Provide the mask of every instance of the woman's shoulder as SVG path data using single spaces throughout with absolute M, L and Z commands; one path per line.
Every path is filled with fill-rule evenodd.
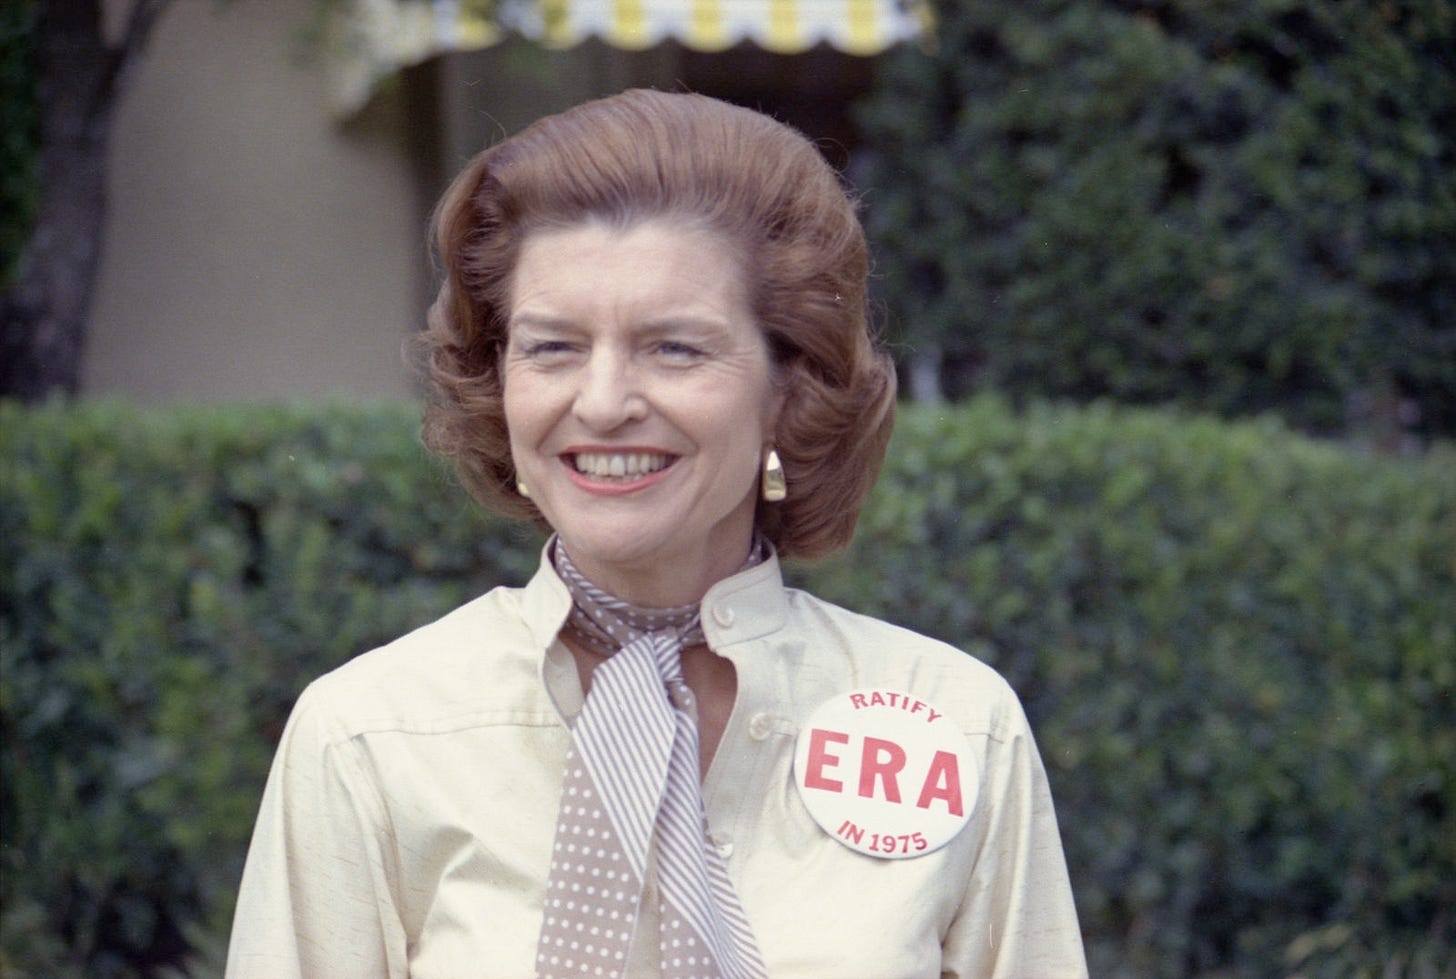
M 802 591 L 790 589 L 790 628 L 801 639 L 805 666 L 812 673 L 824 673 L 839 685 L 906 693 L 932 702 L 957 718 L 967 730 L 996 731 L 1025 724 L 1019 699 L 1005 679 L 991 666 L 949 642 L 913 630 L 890 621 L 850 610 Z
M 893 661 L 895 668 L 902 669 L 909 662 L 994 678 L 999 682 L 999 676 L 987 665 L 945 640 L 923 634 L 889 620 L 857 612 L 798 589 L 786 589 L 796 628 L 819 630 L 842 639 L 857 655 Z
M 498 587 L 387 644 L 366 652 L 312 681 L 299 705 L 331 714 L 342 736 L 389 729 L 431 731 L 550 711 L 539 677 L 543 650 L 523 609 L 523 588 Z

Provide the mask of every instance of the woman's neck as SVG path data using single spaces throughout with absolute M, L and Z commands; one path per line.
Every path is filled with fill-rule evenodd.
M 632 564 L 607 564 L 593 561 L 567 549 L 574 565 L 593 585 L 615 598 L 634 606 L 647 609 L 666 609 L 698 604 L 713 586 L 741 571 L 751 562 L 745 560 L 758 540 L 756 536 L 739 545 L 724 549 L 722 553 L 704 554 L 699 561 L 666 563 L 650 560 Z

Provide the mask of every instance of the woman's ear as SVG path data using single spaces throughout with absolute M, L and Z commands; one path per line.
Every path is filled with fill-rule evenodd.
M 775 390 L 773 395 L 765 425 L 764 440 L 767 447 L 776 443 L 779 425 L 787 400 L 787 392 L 782 390 Z
M 766 412 L 763 439 L 766 449 L 771 447 L 776 443 L 779 423 L 790 396 L 792 371 L 784 366 L 775 364 L 771 366 L 768 412 Z

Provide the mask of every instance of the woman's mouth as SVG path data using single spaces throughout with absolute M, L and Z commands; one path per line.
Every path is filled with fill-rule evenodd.
M 663 453 L 643 452 L 578 452 L 569 455 L 566 460 L 577 473 L 595 480 L 617 482 L 629 482 L 640 479 L 667 468 L 677 457 Z

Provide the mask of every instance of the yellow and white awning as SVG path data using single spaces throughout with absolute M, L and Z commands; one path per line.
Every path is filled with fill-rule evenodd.
M 894 43 L 921 36 L 925 25 L 919 5 L 896 0 L 542 0 L 534 6 L 539 19 L 535 24 L 523 25 L 523 32 L 550 46 L 571 46 L 592 35 L 615 47 L 632 50 L 650 47 L 670 38 L 698 51 L 719 51 L 748 40 L 774 53 L 800 53 L 822 42 L 855 55 L 875 55 Z
M 402 67 L 441 53 L 478 49 L 498 42 L 506 32 L 514 32 L 552 48 L 569 48 L 593 36 L 616 48 L 640 51 L 672 38 L 691 49 L 713 53 L 747 40 L 775 53 L 796 54 L 823 43 L 853 55 L 874 55 L 899 42 L 926 37 L 930 29 L 929 0 L 341 0 L 332 43 L 333 97 L 339 113 L 346 114 L 364 104 L 377 81 Z

